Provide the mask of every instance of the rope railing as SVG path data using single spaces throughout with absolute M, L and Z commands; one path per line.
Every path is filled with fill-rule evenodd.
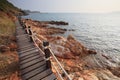
M 27 27 L 25 24 L 25 23 L 20 22 L 23 28 L 24 30 L 25 28 L 25 31 L 28 35 L 29 33 L 30 39 L 30 41 L 35 43 L 36 46 L 43 55 L 45 55 L 46 62 L 47 66 L 47 68 L 51 68 L 51 63 L 53 66 L 53 67 L 57 73 L 59 78 L 62 80 L 66 80 L 64 79 L 65 77 L 66 79 L 67 80 L 72 80 L 68 74 L 62 66 L 61 64 L 56 57 L 50 48 L 49 43 L 50 42 L 44 41 L 43 43 L 44 51 L 41 50 L 41 49 L 36 42 L 36 40 L 40 42 L 41 44 L 42 41 L 38 38 L 36 33 L 33 32 L 30 26 Z M 50 55 L 52 55 L 52 57 L 55 61 L 57 64 L 57 65 L 59 68 L 59 70 L 58 70 L 58 69 L 53 62 L 52 64 L 50 60 Z M 64 73 L 64 77 L 62 76 Z M 61 70 L 61 74 L 60 71 L 59 71 L 60 70 Z

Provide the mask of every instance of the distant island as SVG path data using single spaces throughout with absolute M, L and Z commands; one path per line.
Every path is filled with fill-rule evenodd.
M 32 13 L 42 13 L 39 11 L 33 11 L 29 10 L 25 10 L 23 11 L 27 14 Z

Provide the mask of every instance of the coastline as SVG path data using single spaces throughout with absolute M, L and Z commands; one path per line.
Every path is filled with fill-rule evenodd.
M 34 21 L 30 19 L 23 19 L 23 21 L 25 21 L 27 26 L 31 26 L 34 32 L 35 31 L 38 35 L 38 36 L 41 41 L 41 42 L 45 40 L 49 41 L 51 46 L 52 51 L 53 51 L 58 58 L 61 63 L 64 67 L 65 69 L 70 75 L 73 79 L 74 80 L 99 80 L 100 77 L 102 79 L 100 80 L 104 80 L 107 75 L 111 76 L 110 78 L 114 80 L 118 80 L 120 79 L 119 76 L 117 78 L 116 74 L 112 73 L 117 69 L 114 70 L 114 67 L 108 65 L 110 64 L 108 63 L 103 62 L 107 59 L 108 59 L 108 56 L 104 55 L 104 54 L 102 55 L 96 52 L 97 51 L 90 50 L 85 47 L 71 35 L 70 35 L 66 38 L 65 38 L 61 36 L 53 36 L 53 34 L 63 34 L 67 31 L 65 29 L 50 27 L 48 26 L 49 22 L 38 21 Z M 97 74 L 101 74 L 102 75 L 99 75 Z M 118 68 L 117 68 L 118 70 L 120 69 Z M 38 43 L 41 44 L 43 43 Z M 109 70 L 108 68 L 109 66 Z M 108 80 L 110 80 L 109 78 Z M 113 70 L 110 70 L 111 69 Z M 119 75 L 119 72 L 118 73 Z

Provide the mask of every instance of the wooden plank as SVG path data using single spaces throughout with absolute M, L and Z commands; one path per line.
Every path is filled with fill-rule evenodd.
M 20 64 L 24 64 L 35 59 L 36 59 L 40 58 L 39 54 L 38 56 L 36 56 L 29 58 L 25 60 L 21 60 L 20 63 Z
M 42 57 L 41 58 L 33 60 L 25 64 L 22 64 L 20 67 L 20 69 L 24 69 L 30 66 L 34 66 L 33 65 L 40 62 L 44 60 Z
M 29 39 L 29 36 L 24 37 L 18 38 L 16 39 L 19 41 L 23 41 Z
M 36 54 L 38 52 L 39 54 L 38 50 L 31 50 L 33 51 L 29 51 L 25 53 L 21 53 L 20 52 L 19 57 L 23 58 L 21 57 L 27 56 L 32 54 Z
M 42 79 L 40 80 L 57 80 L 55 75 L 53 73 L 49 75 Z
M 46 64 L 46 62 L 44 61 L 42 61 L 29 67 L 25 69 L 22 69 L 21 71 L 21 75 L 27 74 L 29 72 L 37 68 L 41 67 L 41 66 Z
M 33 50 L 39 51 L 38 50 L 35 46 L 34 48 L 31 48 L 23 51 L 19 51 L 19 55 L 21 53 L 29 52 Z
M 32 43 L 27 45 L 22 46 L 18 46 L 19 49 L 25 48 L 29 46 L 36 46 Z
M 23 38 L 22 36 L 20 40 L 20 38 L 17 38 L 18 43 L 20 41 L 25 41 L 31 39 L 29 37 Z
M 19 35 L 15 36 L 18 38 L 21 37 L 25 37 L 29 35 L 27 34 L 21 34 L 23 35 Z
M 25 42 L 23 43 L 27 42 L 26 43 L 30 41 L 30 38 L 26 38 L 18 40 L 17 39 L 18 44 Z
M 34 44 L 30 44 L 23 47 L 19 46 L 18 45 L 18 49 L 23 49 L 28 47 L 35 46 Z
M 40 80 L 45 77 L 51 74 L 52 73 L 51 69 L 48 69 L 44 71 L 30 78 L 29 80 Z
M 23 60 L 36 56 L 38 56 L 40 54 L 38 53 L 34 54 L 32 54 L 27 56 L 21 57 L 19 57 L 20 61 Z M 42 55 L 40 55 L 40 56 L 41 56 Z
M 30 36 L 25 36 L 27 37 L 22 37 L 16 39 L 19 41 L 23 41 L 31 39 L 28 37 Z
M 18 42 L 18 46 L 24 47 L 23 46 L 31 44 L 31 42 L 29 41 L 25 42 L 21 41 L 22 42 Z
M 31 71 L 23 75 L 22 74 L 22 78 L 26 79 L 27 80 L 36 75 L 40 73 L 41 73 L 41 72 L 46 70 L 46 65 L 44 65 Z M 35 80 L 36 80 L 36 79 L 35 78 Z
M 33 45 L 35 44 L 29 41 L 27 42 L 21 42 L 23 43 L 19 42 L 18 41 L 18 46 L 21 48 L 29 45 Z
M 24 48 L 20 48 L 17 50 L 18 52 L 26 50 L 31 48 L 35 48 L 35 46 L 31 46 L 33 45 L 25 47 Z

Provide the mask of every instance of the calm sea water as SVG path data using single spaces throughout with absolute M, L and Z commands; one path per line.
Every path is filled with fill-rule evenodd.
M 45 21 L 52 21 L 50 20 L 58 21 L 62 21 L 69 22 L 69 25 L 67 26 L 55 26 L 54 24 L 54 27 L 57 27 L 69 29 L 73 29 L 76 31 L 68 31 L 62 36 L 66 36 L 70 34 L 74 35 L 77 39 L 78 40 L 87 47 L 91 49 L 94 49 L 98 51 L 96 52 L 105 53 L 110 55 L 112 55 L 110 56 L 117 55 L 116 57 L 118 57 L 120 59 L 120 28 L 120 14 L 116 13 L 104 14 L 89 14 L 73 13 L 31 13 L 30 15 L 26 16 L 23 17 L 26 18 L 30 18 L 34 20 Z

